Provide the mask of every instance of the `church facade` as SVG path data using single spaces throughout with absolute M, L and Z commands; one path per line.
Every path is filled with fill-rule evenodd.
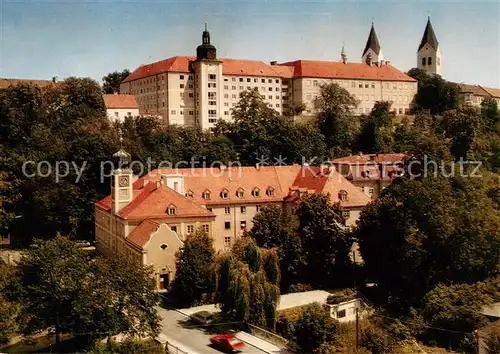
M 321 84 L 334 82 L 349 91 L 358 100 L 355 114 L 366 114 L 370 112 L 376 101 L 391 101 L 393 112 L 399 115 L 408 114 L 414 105 L 417 91 L 417 82 L 396 68 L 384 57 L 382 47 L 372 24 L 365 48 L 361 56 L 361 62 L 350 62 L 343 47 L 340 61 L 297 60 L 283 63 L 272 62 L 268 64 L 261 61 L 223 58 L 218 58 L 216 48 L 211 42 L 210 34 L 206 26 L 202 36 L 202 43 L 196 48 L 196 56 L 176 56 L 157 62 L 139 66 L 121 85 L 121 92 L 136 96 L 140 111 L 161 115 L 166 123 L 187 126 L 198 126 L 204 129 L 213 128 L 218 119 L 231 120 L 231 109 L 235 107 L 243 91 L 255 89 L 263 96 L 265 102 L 279 113 L 286 113 L 294 104 L 304 104 L 306 108 L 302 115 L 311 116 L 315 114 L 315 98 L 319 95 Z M 440 73 L 442 65 L 439 45 L 429 20 L 417 53 L 418 66 L 431 73 Z

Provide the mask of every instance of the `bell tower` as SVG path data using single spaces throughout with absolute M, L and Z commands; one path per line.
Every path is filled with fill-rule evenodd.
M 133 199 L 133 184 L 132 178 L 133 176 L 132 171 L 129 166 L 131 159 L 131 155 L 122 148 L 113 155 L 113 161 L 115 169 L 113 171 L 111 181 L 112 214 L 116 214 Z M 122 138 L 120 130 L 120 145 L 122 145 L 123 138 Z
M 374 22 L 372 22 L 372 26 L 369 35 L 366 45 L 362 55 L 362 62 L 365 62 L 369 64 L 373 62 L 381 63 L 384 59 L 383 53 L 377 36 L 374 27 Z
M 429 74 L 442 74 L 442 66 L 441 53 L 438 40 L 434 32 L 429 15 L 428 19 L 421 42 L 418 48 L 417 55 L 417 68 L 425 70 Z

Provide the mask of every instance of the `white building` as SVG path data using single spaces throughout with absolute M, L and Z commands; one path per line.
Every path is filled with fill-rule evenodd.
M 431 23 L 429 18 L 420 44 L 418 48 L 417 57 L 417 67 L 424 70 L 430 74 L 442 74 L 442 58 L 438 40 L 435 34 Z
M 176 56 L 154 63 L 140 66 L 128 77 L 123 81 L 120 88 L 121 92 L 135 95 L 140 109 L 159 113 L 167 123 L 188 126 L 199 126 L 203 129 L 213 128 L 218 119 L 231 120 L 231 110 L 238 103 L 241 93 L 247 90 L 257 89 L 267 103 L 279 113 L 285 113 L 291 104 L 303 103 L 307 106 L 304 115 L 315 115 L 314 100 L 319 94 L 321 84 L 334 82 L 340 85 L 356 97 L 359 103 L 355 113 L 362 114 L 369 113 L 377 101 L 391 101 L 394 113 L 407 115 L 413 106 L 418 82 L 397 69 L 384 59 L 382 48 L 372 25 L 361 63 L 348 62 L 344 49 L 341 54 L 341 61 L 328 61 L 298 60 L 282 63 L 272 62 L 268 65 L 262 61 L 218 58 L 215 47 L 211 42 L 210 35 L 206 27 L 202 35 L 202 43 L 197 47 L 196 57 L 184 56 Z
M 356 320 L 356 312 L 358 312 L 359 319 L 363 318 L 366 314 L 368 308 L 364 302 L 358 298 L 343 302 L 333 305 L 327 305 L 330 309 L 330 316 L 335 319 L 342 323 L 348 322 L 352 322 Z
M 108 118 L 112 121 L 116 121 L 123 122 L 126 117 L 135 117 L 139 115 L 139 108 L 137 104 L 136 99 L 134 95 L 124 94 L 104 94 L 103 97 L 107 113 Z

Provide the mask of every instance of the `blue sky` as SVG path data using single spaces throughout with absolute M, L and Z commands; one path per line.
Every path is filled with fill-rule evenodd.
M 339 60 L 343 41 L 350 61 L 359 62 L 373 18 L 385 58 L 402 71 L 416 66 L 416 53 L 429 13 L 441 47 L 443 58 L 443 76 L 448 80 L 500 87 L 500 3 L 496 1 L 482 2 L 424 1 L 287 1 L 281 0 L 227 1 L 173 1 L 169 0 L 141 1 L 94 0 L 90 1 L 62 0 L 0 0 L 0 77 L 49 79 L 53 77 L 86 76 L 99 80 L 108 72 L 128 68 L 132 70 L 142 63 L 148 63 L 176 55 L 193 55 L 201 39 L 204 22 L 208 22 L 213 44 L 217 47 L 219 57 L 288 61 L 298 59 Z

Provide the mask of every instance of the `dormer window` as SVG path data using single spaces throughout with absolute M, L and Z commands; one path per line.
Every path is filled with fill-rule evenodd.
M 176 215 L 176 209 L 175 205 L 173 205 L 171 204 L 167 209 L 167 214 L 170 215 Z
M 344 190 L 340 190 L 339 194 L 338 196 L 341 201 L 347 201 L 347 191 Z
M 193 198 L 194 194 L 192 190 L 188 190 L 186 193 L 186 197 Z
M 220 193 L 220 197 L 223 199 L 228 199 L 229 195 L 229 191 L 227 189 L 223 189 Z
M 205 190 L 202 195 L 202 198 L 206 200 L 210 200 L 211 198 L 211 194 L 209 190 Z
M 239 188 L 236 192 L 236 196 L 241 199 L 244 197 L 244 190 L 241 188 Z
M 260 189 L 256 187 L 252 190 L 252 192 L 251 193 L 253 197 L 260 197 Z
M 266 191 L 266 195 L 270 197 L 273 197 L 274 195 L 274 188 L 270 186 L 269 186 Z

